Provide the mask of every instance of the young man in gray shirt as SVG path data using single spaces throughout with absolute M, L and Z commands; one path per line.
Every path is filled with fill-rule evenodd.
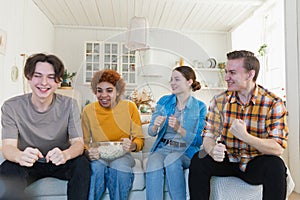
M 75 100 L 71 98 L 54 93 L 60 84 L 64 70 L 64 66 L 61 60 L 54 55 L 48 55 L 40 53 L 33 55 L 27 59 L 24 70 L 24 74 L 28 81 L 32 91 L 31 93 L 26 94 L 14 97 L 6 101 L 2 107 L 2 149 L 3 155 L 6 160 L 1 164 L 1 175 L 4 177 L 9 177 L 13 178 L 24 187 L 37 180 L 46 177 L 53 177 L 69 181 L 67 194 L 69 199 L 87 199 L 88 195 L 90 180 L 90 171 L 89 162 L 83 154 L 84 146 L 80 121 L 80 115 L 78 106 Z

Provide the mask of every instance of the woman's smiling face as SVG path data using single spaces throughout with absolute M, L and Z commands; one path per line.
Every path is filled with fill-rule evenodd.
M 171 79 L 170 81 L 172 92 L 173 94 L 177 94 L 189 92 L 191 87 L 191 81 L 186 79 L 179 71 L 175 70 L 172 73 Z
M 101 106 L 105 108 L 112 108 L 117 104 L 116 100 L 117 94 L 116 87 L 112 84 L 108 82 L 101 82 L 97 84 L 97 89 L 96 96 Z

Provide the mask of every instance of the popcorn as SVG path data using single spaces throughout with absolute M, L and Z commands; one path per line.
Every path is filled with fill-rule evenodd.
M 126 151 L 124 150 L 122 146 L 122 142 L 99 142 L 99 145 L 98 150 L 100 154 L 100 158 L 106 160 L 113 160 L 118 158 L 124 155 L 125 155 Z

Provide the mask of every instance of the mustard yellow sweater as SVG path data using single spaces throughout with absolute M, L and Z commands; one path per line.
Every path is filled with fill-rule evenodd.
M 125 100 L 120 100 L 119 102 L 113 109 L 109 108 L 104 108 L 100 105 L 98 101 L 90 104 L 85 107 L 82 114 L 81 122 L 83 131 L 85 147 L 87 150 L 90 141 L 94 142 L 111 141 L 121 141 L 121 138 L 130 138 L 130 131 L 132 134 L 132 141 L 136 143 L 137 147 L 136 151 L 140 151 L 143 147 L 144 143 L 144 137 L 142 132 L 140 116 L 138 110 L 136 106 L 133 102 Z

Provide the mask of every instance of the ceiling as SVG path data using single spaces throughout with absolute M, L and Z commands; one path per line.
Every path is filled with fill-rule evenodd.
M 112 28 L 123 29 L 127 28 L 130 20 L 134 16 L 147 18 L 149 23 L 149 27 L 161 28 L 182 31 L 230 31 L 241 23 L 255 12 L 258 8 L 264 4 L 267 0 L 32 0 L 38 7 L 49 19 L 54 26 L 73 26 L 80 27 L 84 26 L 93 27 Z

